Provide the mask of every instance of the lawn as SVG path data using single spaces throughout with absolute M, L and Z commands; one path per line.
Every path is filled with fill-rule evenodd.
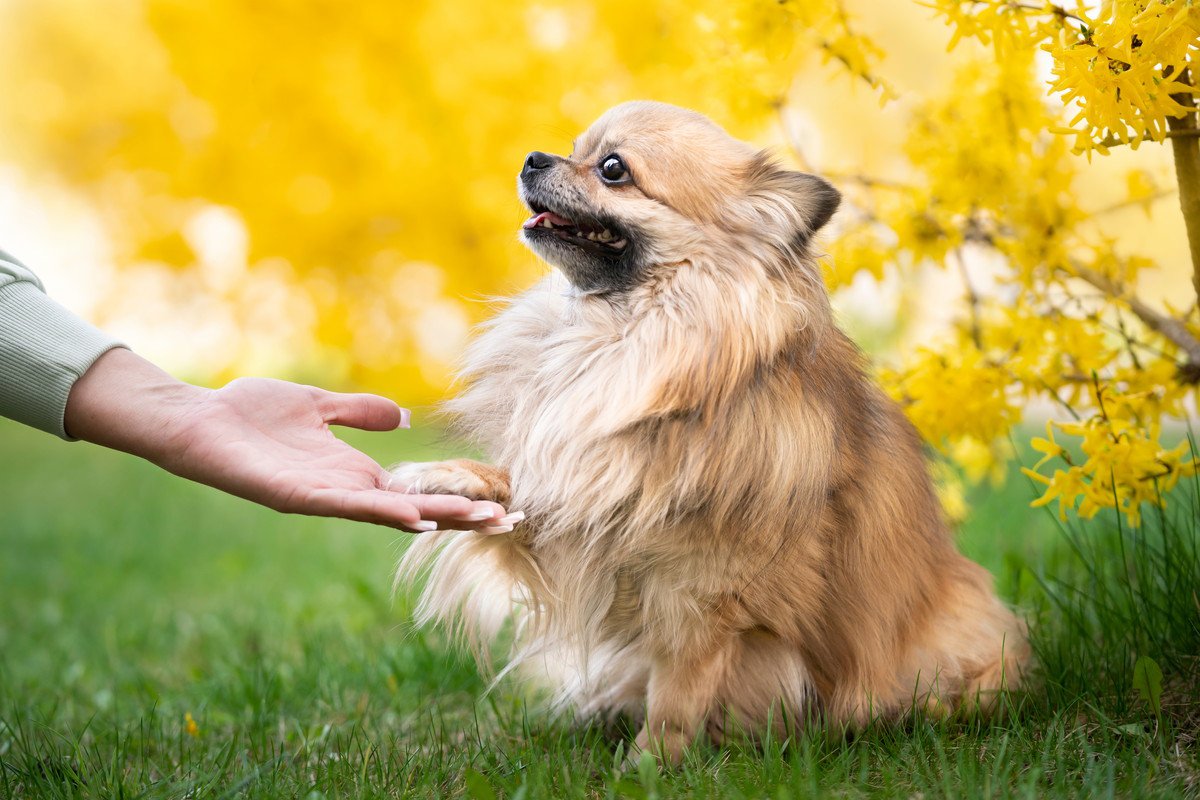
M 976 490 L 973 515 L 961 530 L 962 548 L 994 572 L 1005 595 L 1029 611 L 1044 674 L 1003 720 L 989 723 L 917 721 L 851 736 L 811 729 L 790 740 L 694 750 L 679 770 L 660 772 L 648 760 L 631 772 L 620 771 L 621 751 L 600 732 L 546 719 L 518 688 L 504 684 L 489 694 L 471 663 L 454 652 L 439 633 L 412 628 L 408 597 L 391 593 L 391 569 L 407 537 L 392 531 L 325 520 L 282 516 L 172 477 L 146 464 L 87 445 L 64 443 L 0 421 L 0 797 L 518 797 L 1197 796 L 1200 792 L 1197 679 L 1200 627 L 1195 484 L 1177 489 L 1166 518 L 1151 515 L 1143 532 L 1119 531 L 1111 518 L 1063 531 L 1049 514 L 1027 508 L 1032 490 L 1018 475 L 1001 488 Z M 435 455 L 447 449 L 431 436 L 403 432 L 352 438 L 382 461 Z

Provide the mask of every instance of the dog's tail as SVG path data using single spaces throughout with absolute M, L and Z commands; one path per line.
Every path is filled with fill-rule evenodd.
M 487 535 L 472 532 L 447 531 L 423 534 L 417 537 L 401 559 L 395 581 L 396 588 L 424 583 L 413 615 L 419 624 L 439 623 L 454 633 L 473 651 L 482 666 L 491 668 L 491 647 L 509 621 L 514 623 L 513 653 L 536 635 L 542 606 L 547 590 L 543 574 L 522 533 Z

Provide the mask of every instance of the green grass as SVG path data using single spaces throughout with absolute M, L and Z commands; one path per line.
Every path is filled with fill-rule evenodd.
M 1030 488 L 1018 477 L 1001 490 L 979 489 L 961 545 L 996 574 L 1002 591 L 1029 611 L 1045 676 L 1008 719 L 990 724 L 916 721 L 902 727 L 878 727 L 850 739 L 819 729 L 757 747 L 696 748 L 678 771 L 618 770 L 622 752 L 599 733 L 547 720 L 510 685 L 487 694 L 471 663 L 451 650 L 437 633 L 412 628 L 407 597 L 391 598 L 391 570 L 404 539 L 390 531 L 325 520 L 285 517 L 169 476 L 130 458 L 81 444 L 64 444 L 9 423 L 0 423 L 0 797 L 789 797 L 1187 796 L 1200 794 L 1200 762 L 1196 747 L 1200 613 L 1195 484 L 1175 493 L 1165 525 L 1151 513 L 1145 531 L 1118 531 L 1109 519 L 1062 531 L 1050 516 L 1027 509 Z M 439 448 L 406 432 L 354 438 L 383 461 L 436 454 Z M 1164 675 L 1161 695 L 1151 684 L 1135 687 L 1134 663 L 1149 657 Z M 187 713 L 199 726 L 194 736 L 185 730 Z

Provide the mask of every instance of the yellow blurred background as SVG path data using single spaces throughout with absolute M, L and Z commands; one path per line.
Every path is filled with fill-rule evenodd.
M 518 292 L 546 269 L 515 238 L 525 214 L 515 195 L 515 176 L 528 150 L 569 151 L 571 138 L 613 103 L 649 97 L 696 108 L 734 132 L 822 173 L 906 178 L 902 145 L 914 109 L 940 94 L 961 65 L 992 53 L 966 43 L 947 54 L 950 31 L 926 8 L 909 0 L 847 0 L 854 26 L 882 47 L 877 70 L 894 88 L 892 101 L 822 58 L 796 20 L 781 22 L 771 3 L 646 0 L 508 2 L 299 2 L 279 0 L 0 0 L 0 244 L 43 276 L 52 295 L 181 376 L 215 384 L 241 374 L 269 374 L 342 387 L 365 385 L 417 406 L 444 396 L 470 327 L 489 313 L 488 297 Z M 878 284 L 863 275 L 836 298 L 851 328 L 892 331 L 884 340 L 900 347 L 933 336 L 956 311 L 962 287 L 953 273 L 932 267 Z M 1124 244 L 1170 267 L 1147 283 L 1146 296 L 1159 301 L 1187 270 L 1186 243 L 1174 196 L 1163 196 L 1148 213 L 1137 207 L 1104 218 Z M 1173 183 L 1168 149 L 1150 144 L 1094 160 L 1075 186 L 1096 209 L 1125 199 L 1129 171 L 1144 171 L 1157 186 Z

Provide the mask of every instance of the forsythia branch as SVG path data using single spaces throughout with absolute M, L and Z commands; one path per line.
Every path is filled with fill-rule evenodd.
M 1179 134 L 1172 141 L 1173 152 L 1181 209 L 1184 219 L 1189 243 L 1193 272 L 1193 287 L 1200 300 L 1200 142 L 1195 137 L 1200 134 L 1196 113 L 1190 111 L 1182 116 L 1167 118 L 1170 132 Z M 1195 109 L 1195 104 L 1191 94 L 1181 93 L 1172 98 L 1190 109 Z M 1190 76 L 1185 72 L 1182 81 L 1191 84 Z
M 1166 139 L 1179 139 L 1196 138 L 1200 137 L 1200 130 L 1195 128 L 1185 129 L 1177 129 L 1173 128 L 1163 133 Z M 1114 135 L 1110 135 L 1096 144 L 1106 148 L 1116 147 L 1131 144 L 1133 139 L 1123 139 Z M 1169 125 L 1176 118 L 1169 118 Z M 1146 141 L 1153 141 L 1148 139 Z
M 1103 274 L 1084 266 L 1075 264 L 1073 268 L 1074 274 L 1111 297 L 1125 302 L 1133 313 L 1148 327 L 1158 333 L 1181 349 L 1186 356 L 1186 363 L 1180 366 L 1181 378 L 1192 383 L 1200 382 L 1200 341 L 1193 335 L 1182 321 L 1156 311 L 1139 298 L 1127 292 L 1117 283 Z
M 1048 4 L 1044 6 L 1018 2 L 1014 2 L 1009 5 L 1015 8 L 1038 12 L 1049 13 L 1061 19 L 1070 19 L 1082 23 L 1086 22 L 1084 19 L 1060 6 L 1052 4 Z

